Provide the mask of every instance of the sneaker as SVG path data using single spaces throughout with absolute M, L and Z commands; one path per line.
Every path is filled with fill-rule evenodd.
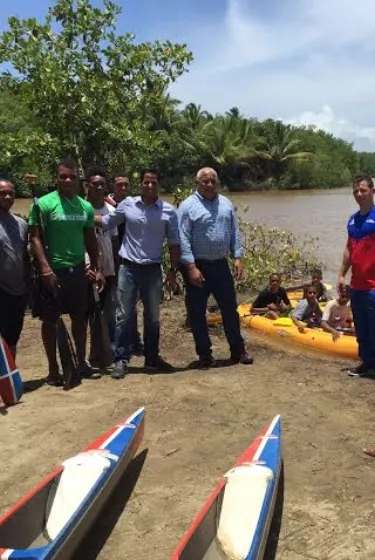
M 110 374 L 112 379 L 123 379 L 128 372 L 128 365 L 126 361 L 118 361 L 114 366 L 114 368 L 112 365 L 112 370 Z
M 151 361 L 147 360 L 145 362 L 144 369 L 147 371 L 170 373 L 175 371 L 174 367 L 159 356 L 156 360 Z
M 47 385 L 54 387 L 62 387 L 64 386 L 64 382 L 60 374 L 56 375 L 48 375 L 45 381 Z
M 197 364 L 197 369 L 207 370 L 214 366 L 214 360 L 211 354 L 206 354 L 204 355 L 199 355 L 199 358 Z
M 231 354 L 231 361 L 236 364 L 250 365 L 253 364 L 253 359 L 251 355 L 246 351 L 245 351 L 239 355 L 237 355 Z
M 363 377 L 374 376 L 375 374 L 375 373 L 374 369 L 370 367 L 363 363 L 360 364 L 360 365 L 354 368 L 349 369 L 348 371 L 348 375 L 352 377 Z

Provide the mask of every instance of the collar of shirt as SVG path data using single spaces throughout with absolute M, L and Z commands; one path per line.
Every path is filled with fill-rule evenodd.
M 135 204 L 140 205 L 146 206 L 150 206 L 150 207 L 155 205 L 161 208 L 162 208 L 163 204 L 162 200 L 159 197 L 154 203 L 147 205 L 143 202 L 143 201 L 142 197 L 140 195 L 134 198 L 134 200 Z
M 195 194 L 202 202 L 212 203 L 218 200 L 219 199 L 219 195 L 217 192 L 216 195 L 211 200 L 206 198 L 200 194 L 198 190 L 197 191 L 196 189 Z

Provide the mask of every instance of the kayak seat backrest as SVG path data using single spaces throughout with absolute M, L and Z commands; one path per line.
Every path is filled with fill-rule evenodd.
M 232 469 L 225 476 L 227 480 L 225 486 L 217 533 L 217 539 L 222 550 L 229 560 L 245 560 L 251 548 L 258 525 L 260 515 L 268 487 L 274 477 L 273 471 L 267 467 L 259 465 L 244 465 Z
M 49 539 L 54 540 L 77 510 L 87 496 L 100 478 L 110 465 L 110 461 L 106 458 L 98 454 L 90 453 L 83 453 L 71 458 L 70 458 L 63 463 L 63 470 L 56 489 L 48 516 L 45 529 Z

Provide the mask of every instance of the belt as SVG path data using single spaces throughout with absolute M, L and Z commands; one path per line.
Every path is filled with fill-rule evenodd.
M 158 267 L 162 264 L 160 263 L 143 263 L 145 264 L 135 262 L 125 258 L 121 257 L 120 258 L 120 264 L 126 266 L 134 266 L 138 267 L 153 266 L 158 266 Z

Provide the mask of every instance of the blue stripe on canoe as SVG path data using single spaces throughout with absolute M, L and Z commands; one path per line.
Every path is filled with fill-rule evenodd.
M 70 520 L 65 526 L 55 540 L 48 545 L 37 549 L 21 550 L 14 550 L 9 557 L 10 560 L 51 560 L 56 553 L 70 534 L 90 505 L 93 499 L 98 492 L 111 475 L 116 466 L 117 461 L 109 458 L 111 464 L 108 470 L 100 478 Z M 114 454 L 114 449 L 121 450 L 118 454 L 122 456 L 131 443 L 136 432 L 143 419 L 145 413 L 144 409 L 140 409 L 139 414 L 131 419 L 132 427 L 125 427 L 113 441 L 105 448 Z
M 278 436 L 273 439 L 268 439 L 266 444 L 258 460 L 264 462 L 266 467 L 270 468 L 273 472 L 274 476 L 272 481 L 268 486 L 262 508 L 260 512 L 257 526 L 252 544 L 248 554 L 245 560 L 257 560 L 258 558 L 259 550 L 263 541 L 263 537 L 269 515 L 269 512 L 273 497 L 276 490 L 276 484 L 278 480 L 281 463 L 281 419 L 279 418 L 274 427 L 271 436 Z

